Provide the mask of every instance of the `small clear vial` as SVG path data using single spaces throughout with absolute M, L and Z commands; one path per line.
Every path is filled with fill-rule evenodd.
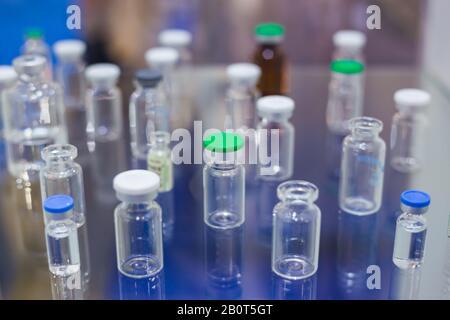
M 163 269 L 162 225 L 161 216 L 162 218 L 161 208 L 154 200 L 157 196 L 160 183 L 159 177 L 155 173 L 144 170 L 131 170 L 120 173 L 113 179 L 113 186 L 116 192 L 116 196 L 122 202 L 115 208 L 115 229 L 118 270 L 124 275 L 133 278 L 142 278 L 151 277 L 156 275 Z
M 303 279 L 316 273 L 318 266 L 319 249 L 321 218 L 321 212 L 315 203 L 318 198 L 318 188 L 310 182 L 298 180 L 292 180 L 280 184 L 277 190 L 277 194 L 280 201 L 273 209 L 272 264 L 272 271 L 281 277 L 293 280 Z
M 162 75 L 160 71 L 153 69 L 141 69 L 135 73 L 135 83 L 136 89 L 130 97 L 129 114 L 131 142 L 131 148 L 134 158 L 146 161 L 150 144 L 150 136 L 153 131 L 169 131 L 169 118 L 168 111 L 164 103 L 164 94 L 161 85 Z
M 417 268 L 421 266 L 423 262 L 427 227 L 427 222 L 424 215 L 428 210 L 431 201 L 429 195 L 423 191 L 413 190 L 409 190 L 402 193 L 400 198 L 402 214 L 397 218 L 393 257 L 393 261 L 396 266 L 402 269 L 409 268 Z
M 148 154 L 148 170 L 155 173 L 159 176 L 160 180 L 160 185 L 159 192 L 167 192 L 173 189 L 173 166 L 171 157 L 170 140 L 170 136 L 168 132 L 160 131 L 155 131 L 150 133 L 150 148 Z
M 391 133 L 391 166 L 396 170 L 404 173 L 413 172 L 419 170 L 423 164 L 423 160 L 426 149 L 426 132 L 428 125 L 428 120 L 425 113 L 430 103 L 431 99 L 430 95 L 425 91 L 417 89 L 400 89 L 394 95 L 394 100 L 398 111 L 393 117 Z
M 25 42 L 21 49 L 22 55 L 37 55 L 43 57 L 46 61 L 44 69 L 44 76 L 47 81 L 52 81 L 53 75 L 53 66 L 52 61 L 51 52 L 49 47 L 45 41 L 44 36 L 42 30 L 37 28 L 33 28 L 26 31 L 25 38 Z
M 25 55 L 15 59 L 13 64 L 19 78 L 16 84 L 4 92 L 4 104 L 3 108 L 4 134 L 7 145 L 8 161 L 8 170 L 12 176 L 28 179 L 32 176 L 38 175 L 42 161 L 40 155 L 41 150 L 51 144 L 67 142 L 67 136 L 62 91 L 59 85 L 45 80 L 43 76 L 46 61 L 43 57 L 35 55 Z
M 365 59 L 364 58 L 363 50 L 365 46 L 366 42 L 366 35 L 360 31 L 354 30 L 340 30 L 333 35 L 333 41 L 335 48 L 333 55 L 333 60 L 341 59 L 348 60 L 346 59 L 355 60 L 364 63 Z
M 256 100 L 259 98 L 260 94 L 256 87 L 257 82 L 259 79 L 261 74 L 261 70 L 257 65 L 249 63 L 237 63 L 229 65 L 226 71 L 230 85 L 227 91 L 226 97 L 227 109 L 227 117 L 229 120 L 226 125 L 226 129 L 243 130 L 254 129 L 256 125 Z
M 294 147 L 295 131 L 294 126 L 288 121 L 293 113 L 295 106 L 294 100 L 288 97 L 282 96 L 266 96 L 257 100 L 257 108 L 258 114 L 261 120 L 257 126 L 258 158 L 258 177 L 267 180 L 274 180 L 279 181 L 287 179 L 292 176 L 293 172 L 294 156 Z
M 12 66 L 6 65 L 0 65 L 0 140 L 3 140 L 3 109 L 2 105 L 3 103 L 2 98 L 3 92 L 14 85 L 17 80 L 17 74 Z
M 349 123 L 350 119 L 361 116 L 363 111 L 363 94 L 364 88 L 363 80 L 365 66 L 361 63 L 354 60 L 336 60 L 331 63 L 330 69 L 331 71 L 331 80 L 329 86 L 329 94 L 326 115 L 326 119 L 328 128 L 332 133 L 344 135 L 349 133 Z
M 385 154 L 386 148 L 385 143 L 379 135 L 382 130 L 383 125 L 381 121 L 377 119 L 368 117 L 359 117 L 351 120 L 350 123 L 351 134 L 344 139 L 343 144 L 339 193 L 339 203 L 341 210 L 351 214 L 360 215 L 368 215 L 376 212 L 381 208 L 384 174 Z
M 77 229 L 80 255 L 81 271 L 83 282 L 87 283 L 89 281 L 90 267 L 87 228 L 85 213 L 86 212 L 84 191 L 83 174 L 81 166 L 73 160 L 77 157 L 77 148 L 71 144 L 59 145 L 51 145 L 43 149 L 41 155 L 45 163 L 40 172 L 40 178 L 41 192 L 43 201 L 53 195 L 69 195 L 73 200 L 74 205 L 72 211 L 73 211 L 71 219 L 75 222 Z
M 179 62 L 181 66 L 188 65 L 192 63 L 192 54 L 190 48 L 192 41 L 192 35 L 189 31 L 181 29 L 167 29 L 160 32 L 158 36 L 158 41 L 161 46 L 176 49 L 179 55 Z
M 90 86 L 86 93 L 87 123 L 86 134 L 87 132 L 87 144 L 90 152 L 94 152 L 96 143 L 101 143 L 114 141 L 120 138 L 122 131 L 122 96 L 118 87 L 116 86 L 120 71 L 119 67 L 113 64 L 105 63 L 101 63 L 92 65 L 86 68 L 85 74 Z
M 205 150 L 204 154 L 206 163 L 203 172 L 204 214 L 204 221 L 209 227 L 220 229 L 228 229 L 241 226 L 245 220 L 245 169 L 241 163 L 244 141 L 241 135 L 235 133 L 223 132 L 219 132 L 205 137 L 203 143 Z

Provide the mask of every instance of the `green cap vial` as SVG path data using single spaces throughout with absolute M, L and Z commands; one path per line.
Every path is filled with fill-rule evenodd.
M 211 134 L 204 138 L 203 143 L 204 148 L 212 152 L 219 152 L 223 153 L 234 152 L 240 150 L 244 145 L 244 140 L 241 135 L 235 133 L 225 132 L 221 132 L 219 133 Z
M 39 39 L 43 38 L 43 33 L 41 29 L 37 28 L 30 28 L 26 30 L 25 34 L 25 38 L 28 39 Z
M 258 24 L 255 28 L 255 35 L 258 41 L 265 42 L 277 42 L 281 41 L 284 36 L 285 32 L 285 29 L 283 25 L 276 23 L 261 23 L 263 24 Z
M 335 73 L 346 74 L 350 75 L 354 74 L 358 74 L 362 73 L 365 69 L 365 67 L 363 63 L 353 60 L 333 60 L 330 66 L 330 70 Z

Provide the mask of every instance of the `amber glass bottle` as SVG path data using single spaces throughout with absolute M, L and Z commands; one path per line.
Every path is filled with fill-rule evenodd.
M 253 61 L 261 68 L 262 72 L 260 79 L 258 83 L 258 88 L 263 96 L 270 95 L 286 95 L 288 92 L 288 86 L 287 61 L 284 53 L 280 45 L 283 40 L 285 30 L 282 25 L 274 23 L 264 23 L 256 26 L 255 30 L 255 34 L 258 44 L 253 57 Z

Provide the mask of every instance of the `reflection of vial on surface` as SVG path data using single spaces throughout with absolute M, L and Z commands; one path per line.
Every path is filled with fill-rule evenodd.
M 383 125 L 381 121 L 374 118 L 365 117 L 351 119 L 350 124 L 351 134 L 346 137 L 343 142 L 339 196 L 339 205 L 342 210 L 349 213 L 359 215 L 365 215 L 377 212 L 381 208 L 384 173 L 385 151 L 386 147 L 384 142 L 379 136 Z
M 159 192 L 166 192 L 172 190 L 173 186 L 173 166 L 171 158 L 170 139 L 169 133 L 161 131 L 155 131 L 150 133 L 150 148 L 148 152 L 148 170 L 157 174 L 160 178 L 160 187 Z
M 258 137 L 258 176 L 266 180 L 274 180 L 278 181 L 287 179 L 291 177 L 293 173 L 294 159 L 294 146 L 295 130 L 289 119 L 293 114 L 295 103 L 291 98 L 282 96 L 267 96 L 257 100 L 258 115 L 262 118 L 257 127 Z
M 420 267 L 423 262 L 426 236 L 427 226 L 427 221 L 423 215 L 427 212 L 430 202 L 430 196 L 425 192 L 414 190 L 410 190 L 402 193 L 401 198 L 401 207 L 402 213 L 397 220 L 393 257 L 393 261 L 396 266 L 400 268 L 415 268 Z
M 117 198 L 122 201 L 115 209 L 115 225 L 117 257 L 118 269 L 123 275 L 134 278 L 144 278 L 154 276 L 162 270 L 163 264 L 162 230 L 161 213 L 161 208 L 154 200 L 158 194 L 159 184 L 159 177 L 155 173 L 144 170 L 131 170 L 120 173 L 114 178 L 113 183 Z
M 407 173 L 420 169 L 423 163 L 423 158 L 426 146 L 426 130 L 428 122 L 425 112 L 431 100 L 430 96 L 427 92 L 417 89 L 402 89 L 395 93 L 394 98 L 398 112 L 393 116 L 391 135 L 391 166 L 398 171 Z
M 331 63 L 331 80 L 329 86 L 329 93 L 326 116 L 327 125 L 329 130 L 334 133 L 343 135 L 349 133 L 349 122 L 352 118 L 361 116 L 363 107 L 363 83 L 364 65 L 359 62 L 351 60 L 336 60 Z
M 239 134 L 222 132 L 205 137 L 203 143 L 205 150 L 206 164 L 203 171 L 204 213 L 204 221 L 209 227 L 224 229 L 233 228 L 242 225 L 245 220 L 245 169 L 239 162 L 239 158 L 242 154 L 242 150 L 244 146 L 244 141 Z
M 317 296 L 317 274 L 300 280 L 290 280 L 280 277 L 274 273 L 272 278 L 273 294 L 273 299 L 280 300 L 315 300 Z
M 119 272 L 119 280 L 120 300 L 160 300 L 165 298 L 165 293 L 164 276 L 163 271 L 154 276 L 143 278 L 138 279 L 133 277 L 128 277 Z
M 278 197 L 281 201 L 273 208 L 273 223 L 272 268 L 273 272 L 282 277 L 293 280 L 299 280 L 313 275 L 317 270 L 318 266 L 321 214 L 320 210 L 314 203 L 318 197 L 318 188 L 314 185 L 305 181 L 294 180 L 281 183 L 277 190 Z
M 365 59 L 364 60 L 363 50 L 366 43 L 366 38 L 365 34 L 359 31 L 355 30 L 340 30 L 333 35 L 333 43 L 335 47 L 335 50 L 333 54 L 333 60 L 345 60 L 349 59 L 358 61 L 363 63 Z

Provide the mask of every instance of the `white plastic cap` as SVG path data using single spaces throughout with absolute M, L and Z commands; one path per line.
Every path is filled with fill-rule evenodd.
M 352 48 L 357 49 L 364 47 L 366 43 L 366 35 L 363 33 L 359 31 L 353 30 L 341 30 L 337 32 L 336 32 L 333 37 L 333 42 L 336 47 Z
M 153 198 L 158 191 L 160 186 L 160 179 L 157 174 L 146 170 L 130 170 L 117 174 L 113 180 L 113 187 L 116 192 L 117 198 L 122 201 L 136 202 L 149 200 L 149 199 Z
M 404 109 L 416 110 L 418 111 L 427 108 L 431 101 L 431 97 L 429 93 L 423 90 L 411 88 L 407 88 L 405 89 L 401 89 L 395 92 L 394 96 L 394 100 L 396 104 L 397 110 L 406 110 Z
M 82 40 L 61 40 L 56 42 L 53 46 L 54 53 L 58 56 L 59 59 L 64 60 L 69 60 L 78 59 L 85 53 L 86 49 L 86 45 Z
M 10 85 L 17 80 L 17 74 L 12 66 L 6 65 L 0 65 L 0 88 L 5 87 Z
M 192 34 L 188 31 L 181 29 L 169 29 L 161 31 L 158 37 L 159 42 L 162 46 L 171 47 L 185 47 L 190 45 L 192 41 Z
M 257 108 L 259 116 L 263 117 L 276 115 L 289 117 L 292 115 L 295 105 L 294 100 L 285 96 L 273 95 L 271 96 L 266 96 L 261 98 L 257 100 Z
M 150 49 L 145 53 L 145 57 L 147 64 L 151 67 L 155 67 L 155 68 L 173 65 L 175 65 L 179 59 L 179 55 L 178 51 L 172 48 L 166 47 L 156 47 L 151 49 Z
M 236 63 L 228 66 L 226 71 L 229 79 L 231 83 L 243 83 L 256 84 L 261 74 L 261 70 L 259 66 L 251 63 Z
M 116 82 L 120 74 L 120 70 L 118 66 L 114 64 L 104 63 L 100 63 L 98 64 L 94 64 L 86 68 L 85 74 L 87 79 L 91 82 L 95 84 L 102 83 Z

